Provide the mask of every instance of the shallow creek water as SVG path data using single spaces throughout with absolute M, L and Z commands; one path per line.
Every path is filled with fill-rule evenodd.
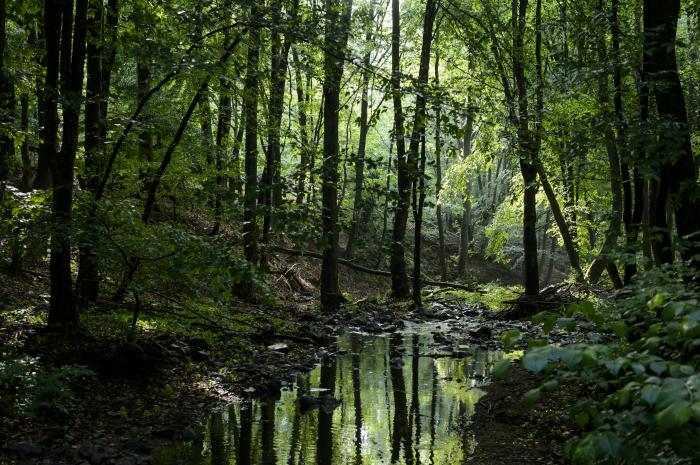
M 473 451 L 475 444 L 469 425 L 469 419 L 488 379 L 490 368 L 504 354 L 455 343 L 446 346 L 442 337 L 450 328 L 444 324 L 409 324 L 402 331 L 388 335 L 371 335 L 350 332 L 338 338 L 336 354 L 326 359 L 311 372 L 298 375 L 295 383 L 281 390 L 278 397 L 245 400 L 211 414 L 194 441 L 180 443 L 155 451 L 154 465 L 361 465 L 404 464 L 455 465 L 464 462 Z

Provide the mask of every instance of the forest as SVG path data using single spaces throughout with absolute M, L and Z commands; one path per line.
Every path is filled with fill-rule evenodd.
M 700 2 L 669 0 L 0 0 L 0 464 L 214 465 L 547 464 L 700 464 L 700 403 Z

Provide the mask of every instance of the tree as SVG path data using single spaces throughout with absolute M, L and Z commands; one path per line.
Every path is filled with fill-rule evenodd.
M 323 124 L 322 203 L 322 238 L 324 243 L 321 273 L 321 308 L 328 312 L 337 310 L 343 298 L 338 285 L 339 228 L 338 221 L 338 191 L 339 139 L 338 132 L 340 101 L 340 89 L 351 18 L 352 0 L 326 0 L 326 8 L 324 42 Z
M 48 326 L 65 327 L 78 325 L 78 315 L 74 300 L 71 271 L 71 244 L 73 173 L 77 150 L 86 50 L 86 32 L 88 0 L 66 0 L 56 1 L 46 0 L 44 4 L 44 25 L 46 49 L 46 74 L 40 111 L 44 114 L 45 125 L 41 135 L 41 150 L 50 162 L 53 186 L 51 226 L 50 257 L 51 292 Z M 63 107 L 62 135 L 60 151 L 57 144 L 59 126 L 58 105 L 59 97 Z

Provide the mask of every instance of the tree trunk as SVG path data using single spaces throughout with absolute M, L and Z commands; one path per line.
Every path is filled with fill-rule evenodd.
M 527 84 L 525 73 L 523 41 L 526 30 L 526 13 L 528 0 L 512 0 L 513 53 L 513 74 L 516 86 L 518 114 L 517 123 L 517 145 L 520 168 L 523 179 L 524 191 L 523 237 L 524 259 L 523 267 L 525 294 L 531 296 L 539 295 L 539 281 L 536 226 L 537 218 L 536 206 L 537 178 L 536 161 L 538 147 L 533 140 L 529 127 L 528 100 Z
M 324 75 L 323 91 L 324 97 L 323 115 L 324 119 L 322 178 L 322 237 L 324 242 L 323 257 L 320 280 L 321 284 L 321 309 L 326 312 L 337 311 L 343 299 L 338 286 L 339 229 L 338 220 L 338 194 L 339 136 L 338 132 L 340 104 L 340 89 L 351 18 L 352 0 L 327 0 L 326 7 L 325 32 Z
M 71 247 L 73 171 L 78 145 L 78 135 L 86 49 L 86 31 L 88 0 L 77 0 L 75 6 L 72 0 L 57 2 L 46 0 L 44 5 L 46 40 L 47 65 L 44 91 L 46 95 L 44 111 L 48 125 L 44 130 L 42 143 L 51 163 L 53 183 L 50 271 L 51 281 L 51 294 L 48 323 L 52 327 L 64 327 L 78 325 L 78 314 L 72 289 L 71 262 Z M 57 150 L 58 117 L 57 104 L 59 92 L 63 102 L 63 120 L 61 149 Z
M 257 124 L 258 120 L 257 109 L 258 96 L 259 38 L 260 33 L 258 28 L 250 27 L 248 34 L 247 67 L 243 95 L 243 111 L 245 119 L 245 180 L 243 226 L 243 232 L 244 250 L 247 261 L 251 264 L 258 264 L 257 190 L 258 186 L 257 177 Z M 251 2 L 249 17 L 252 21 L 257 21 L 258 9 L 257 0 Z
M 580 259 L 577 247 L 570 229 L 565 217 L 562 212 L 554 191 L 549 181 L 546 173 L 542 164 L 538 162 L 537 167 L 538 174 L 550 206 L 551 211 L 553 215 L 563 241 L 564 245 L 570 265 L 574 271 L 576 280 L 581 283 L 584 279 L 583 272 L 580 263 Z
M 460 243 L 458 263 L 458 275 L 463 276 L 466 271 L 466 264 L 471 241 L 470 233 L 471 219 L 471 201 L 469 189 L 471 184 L 468 180 L 462 207 L 462 214 L 460 224 Z M 465 162 L 471 154 L 473 132 L 474 114 L 475 110 L 471 104 L 471 94 L 468 98 L 467 118 L 465 126 L 464 138 L 462 144 L 462 158 Z
M 609 224 L 600 252 L 588 268 L 586 276 L 587 281 L 593 284 L 597 283 L 603 271 L 608 267 L 608 263 L 612 261 L 610 256 L 616 246 L 621 231 L 623 207 L 621 171 L 618 149 L 618 141 L 610 123 L 614 120 L 609 110 L 608 71 L 599 73 L 598 92 L 598 98 L 602 111 L 602 118 L 605 128 L 604 135 L 609 164 L 609 172 L 611 187 L 611 208 Z M 605 41 L 605 35 L 600 33 L 597 42 L 600 65 L 605 71 L 608 67 L 607 48 Z M 603 12 L 602 0 L 598 0 L 597 9 L 598 14 L 602 16 Z
M 445 242 L 445 232 L 441 201 L 440 200 L 440 194 L 442 187 L 442 170 L 441 151 L 442 147 L 441 136 L 441 105 L 439 97 L 435 104 L 435 173 L 436 179 L 435 183 L 436 199 L 436 219 L 437 223 L 439 244 L 438 249 L 438 255 L 440 275 L 442 280 L 447 280 L 447 260 Z M 435 78 L 435 86 L 439 89 L 439 51 L 436 52 L 434 68 Z
M 0 181 L 6 180 L 9 174 L 11 161 L 14 156 L 14 141 L 8 130 L 13 126 L 15 118 L 15 97 L 14 82 L 10 77 L 5 64 L 6 42 L 6 0 L 0 0 Z
M 352 259 L 353 248 L 355 239 L 359 236 L 363 207 L 364 163 L 366 148 L 367 135 L 369 128 L 368 121 L 369 89 L 371 58 L 371 50 L 368 48 L 363 58 L 362 81 L 361 107 L 360 112 L 360 129 L 357 153 L 355 160 L 355 180 L 354 185 L 355 189 L 354 196 L 352 221 L 348 236 L 345 253 L 345 258 L 349 260 Z M 372 40 L 372 32 L 374 24 L 374 12 L 372 3 L 370 1 L 368 16 L 366 22 L 365 47 L 368 47 Z
M 299 164 L 297 172 L 296 198 L 295 202 L 298 206 L 303 204 L 307 174 L 309 159 L 309 145 L 307 123 L 308 94 L 305 98 L 304 91 L 304 83 L 302 77 L 301 63 L 296 48 L 293 48 L 292 53 L 295 72 L 295 83 L 297 98 L 300 145 L 299 149 L 300 155 Z
M 700 200 L 698 196 L 697 171 L 693 156 L 684 97 L 679 76 L 675 50 L 677 23 L 680 12 L 680 0 L 644 0 L 644 73 L 653 84 L 657 112 L 662 123 L 659 134 L 659 162 L 659 190 L 654 211 L 651 216 L 651 228 L 662 228 L 664 236 L 670 237 L 670 230 L 664 223 L 667 198 L 674 209 L 676 227 L 682 247 L 681 255 L 684 260 L 690 260 L 696 269 L 700 268 L 700 260 L 696 259 L 700 251 L 700 238 L 697 233 L 700 229 Z M 672 252 L 665 250 L 661 250 L 661 261 L 668 262 L 673 259 Z
M 394 116 L 394 130 L 396 145 L 398 196 L 393 223 L 390 267 L 392 274 L 392 296 L 396 298 L 406 298 L 409 294 L 409 289 L 404 252 L 404 242 L 410 198 L 411 178 L 408 161 L 406 157 L 406 149 L 404 135 L 404 118 L 402 106 L 400 72 L 400 15 L 399 0 L 392 0 L 392 41 L 391 50 L 392 71 L 391 82 Z
M 419 178 L 414 182 L 413 197 L 413 207 L 415 228 L 414 239 L 414 262 L 413 285 L 413 305 L 414 309 L 422 309 L 421 290 L 422 283 L 421 276 L 421 263 L 423 210 L 425 201 L 425 167 L 426 163 L 425 140 L 425 135 L 423 134 L 423 139 L 421 145 L 421 152 L 417 176 Z M 417 360 L 413 362 L 417 365 Z
M 30 107 L 29 106 L 29 96 L 25 93 L 21 98 L 21 116 L 20 129 L 25 136 L 22 142 L 21 149 L 22 173 L 21 189 L 25 192 L 31 191 L 33 173 L 30 154 L 29 116 Z

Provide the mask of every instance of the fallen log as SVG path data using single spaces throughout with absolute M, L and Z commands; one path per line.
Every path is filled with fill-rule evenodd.
M 339 258 L 338 261 L 339 264 L 354 270 L 364 273 L 378 276 L 391 277 L 391 273 L 388 271 L 372 269 L 359 265 L 348 260 Z M 422 283 L 426 285 L 446 287 L 484 294 L 487 292 L 472 286 L 455 283 L 422 279 Z M 292 256 L 307 257 L 318 259 L 323 259 L 323 255 L 316 252 L 295 250 L 278 246 L 270 247 L 271 250 Z M 412 279 L 412 275 L 407 278 Z

